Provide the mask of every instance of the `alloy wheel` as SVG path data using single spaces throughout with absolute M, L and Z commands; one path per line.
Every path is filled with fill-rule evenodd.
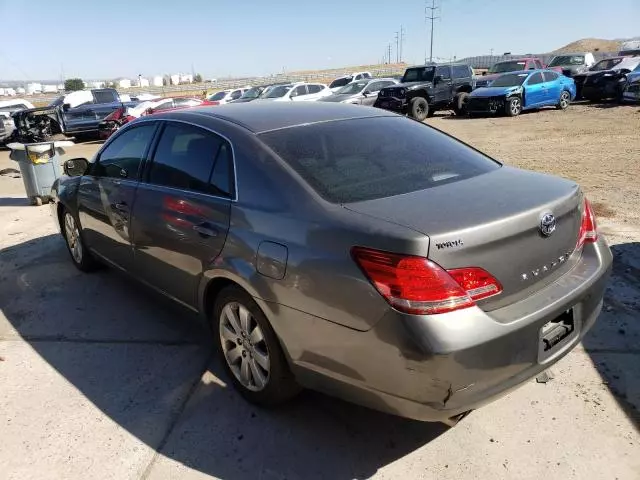
M 80 233 L 76 223 L 72 215 L 66 211 L 64 221 L 64 227 L 65 235 L 68 247 L 75 262 L 79 264 L 82 262 L 83 252 L 82 246 L 80 238 Z
M 510 104 L 511 112 L 514 116 L 515 115 L 519 114 L 521 106 L 519 98 L 515 98 L 511 100 L 511 106 Z
M 568 92 L 564 91 L 561 95 L 560 100 L 560 104 L 562 109 L 567 108 L 569 103 L 569 96 Z
M 269 353 L 263 333 L 257 321 L 245 306 L 236 302 L 229 302 L 221 311 L 219 322 L 219 331 L 222 348 L 225 359 L 231 371 L 238 381 L 246 388 L 252 391 L 260 391 L 265 388 L 269 380 L 270 370 L 270 360 Z

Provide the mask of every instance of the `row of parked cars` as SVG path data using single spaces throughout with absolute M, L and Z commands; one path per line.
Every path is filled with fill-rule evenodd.
M 377 107 L 408 115 L 421 121 L 440 110 L 453 110 L 456 115 L 473 116 L 487 114 L 519 115 L 522 111 L 550 106 L 565 110 L 574 99 L 640 101 L 640 55 L 621 55 L 596 62 L 592 53 L 558 55 L 546 66 L 539 58 L 529 57 L 498 62 L 480 76 L 476 76 L 468 64 L 433 64 L 409 67 L 401 78 L 374 78 L 370 72 L 357 72 L 337 78 L 329 85 L 303 82 L 279 83 L 218 91 L 207 98 L 185 97 L 132 97 L 121 95 L 114 89 L 97 89 L 74 92 L 58 97 L 48 107 L 36 108 L 25 100 L 15 99 L 0 103 L 0 142 L 18 141 L 28 143 L 79 135 L 98 135 L 104 139 L 133 119 L 165 110 L 208 105 L 213 106 L 231 103 L 304 101 L 337 102 Z

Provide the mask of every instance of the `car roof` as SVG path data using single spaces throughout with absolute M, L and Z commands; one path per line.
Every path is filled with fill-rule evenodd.
M 180 119 L 195 122 L 199 116 L 206 123 L 205 117 L 212 119 L 220 119 L 241 126 L 254 133 L 262 133 L 268 131 L 318 123 L 360 118 L 397 116 L 395 114 L 382 109 L 364 108 L 360 106 L 325 102 L 257 102 L 253 102 L 225 105 L 196 107 L 186 110 L 153 115 L 155 119 Z

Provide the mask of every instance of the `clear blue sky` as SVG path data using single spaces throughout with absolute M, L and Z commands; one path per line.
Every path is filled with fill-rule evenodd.
M 192 63 L 197 71 L 208 77 L 235 75 L 262 75 L 287 70 L 329 68 L 380 62 L 388 42 L 393 43 L 392 58 L 396 57 L 394 35 L 402 23 L 406 31 L 403 57 L 410 63 L 422 63 L 429 33 L 424 18 L 425 0 L 374 0 L 360 1 L 314 0 L 227 1 L 223 0 L 94 1 L 80 0 L 0 0 L 0 79 L 60 78 L 62 64 L 66 77 L 100 78 L 190 72 Z M 524 0 L 436 0 L 441 5 L 435 25 L 434 56 L 444 58 L 504 52 L 524 53 L 548 51 L 580 38 L 593 37 L 610 39 L 640 36 L 640 0 Z

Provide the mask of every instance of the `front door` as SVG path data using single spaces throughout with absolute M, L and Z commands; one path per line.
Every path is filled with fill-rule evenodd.
M 78 212 L 84 240 L 89 248 L 121 268 L 130 269 L 133 265 L 133 256 L 130 232 L 131 209 L 134 204 L 140 169 L 158 125 L 154 124 L 141 125 L 127 130 L 116 136 L 99 152 L 87 175 L 82 177 L 78 189 Z
M 559 75 L 557 72 L 547 71 L 543 72 L 545 91 L 544 89 L 545 97 L 543 100 L 545 104 L 550 105 L 556 105 L 559 101 L 562 90 L 562 86 L 558 79 Z
M 235 190 L 231 147 L 227 141 L 212 132 L 192 125 L 175 122 L 166 122 L 152 160 L 145 169 L 143 180 L 139 186 L 132 222 L 136 272 L 139 277 L 166 294 L 187 305 L 197 308 L 197 292 L 203 272 L 210 269 L 222 250 L 229 226 L 231 203 Z
M 531 107 L 542 103 L 546 95 L 546 89 L 544 85 L 544 80 L 541 72 L 536 72 L 531 75 L 526 82 L 524 88 L 525 92 L 524 107 Z
M 437 81 L 434 86 L 435 92 L 435 104 L 448 103 L 452 97 L 452 91 L 453 87 L 451 75 L 451 70 L 449 66 L 437 66 L 434 81 L 437 77 Z

